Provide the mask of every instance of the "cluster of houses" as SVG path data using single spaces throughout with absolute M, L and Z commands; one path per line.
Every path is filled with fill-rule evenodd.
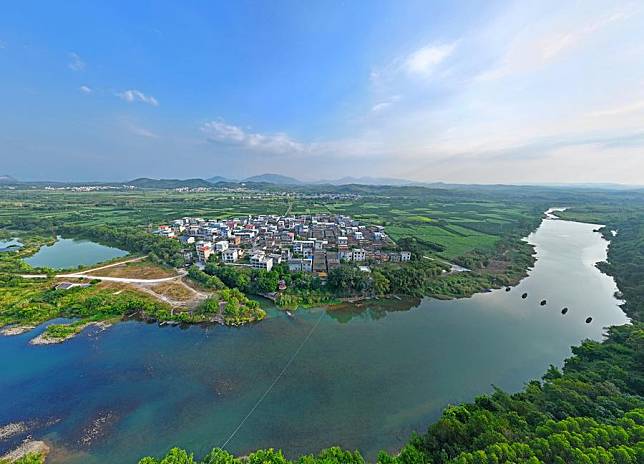
M 159 227 L 154 233 L 165 237 L 178 239 L 186 246 L 194 249 L 188 257 L 199 263 L 205 263 L 213 254 L 226 264 L 248 266 L 269 271 L 277 264 L 286 262 L 291 272 L 311 272 L 323 278 L 334 268 L 345 262 L 363 263 L 367 261 L 384 262 L 405 262 L 411 259 L 410 251 L 391 251 L 397 248 L 381 226 L 366 226 L 346 215 L 311 215 L 293 216 L 260 215 L 223 220 L 210 220 L 194 217 L 185 217 Z

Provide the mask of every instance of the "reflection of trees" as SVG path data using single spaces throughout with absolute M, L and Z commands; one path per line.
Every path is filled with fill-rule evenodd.
M 395 312 L 408 311 L 415 308 L 420 305 L 422 299 L 410 297 L 399 300 L 392 299 L 372 300 L 368 300 L 360 303 L 352 304 L 347 303 L 342 305 L 333 307 L 327 310 L 327 314 L 332 318 L 341 323 L 346 323 L 355 318 L 360 318 L 368 320 L 378 320 L 386 317 L 388 313 Z

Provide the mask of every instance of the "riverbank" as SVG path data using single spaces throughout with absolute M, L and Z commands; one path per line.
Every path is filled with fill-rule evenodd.
M 239 325 L 263 319 L 262 313 L 244 317 L 237 308 L 241 297 L 235 297 L 230 308 L 213 305 L 204 310 L 206 300 L 221 293 L 224 289 L 196 290 L 182 282 L 186 271 L 169 275 L 167 269 L 158 266 L 158 272 L 142 262 L 145 256 L 117 260 L 78 271 L 51 275 L 39 275 L 25 274 L 24 277 L 43 277 L 19 280 L 10 274 L 0 277 L 6 284 L 0 291 L 0 324 L 3 335 L 19 335 L 46 321 L 58 317 L 69 317 L 79 319 L 78 323 L 53 326 L 34 340 L 33 344 L 61 343 L 74 337 L 96 320 L 135 319 L 175 324 L 224 323 L 228 325 Z M 493 259 L 486 261 L 486 267 L 465 272 L 444 271 L 442 265 L 430 263 L 422 258 L 408 264 L 375 268 L 369 279 L 379 277 L 380 292 L 373 290 L 367 295 L 344 295 L 325 289 L 280 293 L 274 298 L 280 307 L 291 310 L 323 306 L 331 309 L 335 306 L 351 303 L 359 306 L 370 300 L 382 298 L 430 296 L 439 299 L 464 298 L 491 289 L 518 283 L 533 263 L 530 247 L 520 240 L 507 238 L 497 246 Z M 54 290 L 55 284 L 62 279 L 74 281 L 86 280 L 94 284 L 86 289 Z M 93 301 L 99 297 L 109 309 L 98 306 Z M 27 320 L 16 318 L 17 314 L 30 316 Z M 415 288 L 408 285 L 413 281 L 421 282 Z M 142 268 L 146 278 L 136 275 Z M 24 304 L 34 309 L 25 313 Z M 450 263 L 450 270 L 458 265 Z M 397 288 L 390 288 L 397 282 Z M 191 292 L 186 299 L 186 291 Z
M 49 445 L 43 441 L 33 440 L 28 439 L 15 449 L 0 457 L 0 463 L 37 464 L 44 463 L 50 451 Z
M 230 451 L 242 456 L 261 446 L 283 447 L 288 459 L 341 442 L 346 448 L 361 449 L 368 460 L 375 461 L 379 449 L 396 450 L 404 446 L 403 439 L 438 418 L 444 405 L 469 401 L 493 384 L 512 392 L 520 391 L 528 380 L 539 376 L 549 364 L 559 365 L 570 355 L 569 346 L 587 338 L 601 340 L 603 327 L 621 321 L 610 280 L 573 250 L 588 250 L 600 260 L 607 244 L 586 225 L 550 220 L 532 238 L 541 255 L 527 279 L 509 292 L 497 291 L 449 301 L 426 299 L 411 304 L 389 300 L 360 308 L 315 309 L 298 314 L 296 318 L 274 317 L 252 327 L 232 330 L 211 327 L 161 330 L 150 324 L 120 323 L 100 337 L 83 337 L 62 349 L 45 346 L 31 350 L 23 340 L 0 340 L 0 359 L 8 368 L 4 387 L 12 402 L 0 412 L 0 421 L 13 422 L 27 410 L 40 417 L 60 417 L 61 422 L 38 432 L 38 437 L 54 437 L 53 448 L 71 449 L 95 426 L 96 420 L 107 415 L 113 419 L 100 436 L 77 455 L 51 453 L 51 464 L 122 464 L 167 448 L 169 443 L 187 443 L 199 453 L 205 453 L 203 443 L 223 442 L 267 389 L 302 344 L 307 341 L 231 443 Z M 564 317 L 557 309 L 565 305 L 571 309 Z M 145 433 L 145 444 L 130 438 Z M 548 307 L 539 307 L 540 299 L 548 297 Z M 584 324 L 586 315 L 593 315 L 593 324 Z M 322 400 L 330 407 L 314 409 Z M 523 292 L 531 294 L 527 300 L 520 299 Z M 54 405 L 44 399 L 57 397 Z M 39 381 L 46 372 L 47 382 Z
M 510 394 L 496 388 L 492 394 L 478 396 L 476 402 L 449 407 L 425 434 L 417 435 L 392 454 L 380 452 L 377 463 L 404 464 L 411 462 L 440 462 L 448 464 L 480 462 L 560 462 L 593 461 L 600 457 L 606 462 L 639 463 L 639 430 L 644 424 L 644 378 L 638 361 L 644 329 L 638 320 L 632 324 L 613 327 L 602 341 L 584 341 L 581 347 L 573 348 L 573 356 L 567 359 L 562 370 L 552 366 L 541 380 L 533 380 L 518 393 Z M 562 284 L 560 274 L 554 272 L 550 262 L 558 251 L 564 251 L 569 245 L 565 243 L 546 252 L 537 247 L 542 256 L 523 286 L 536 277 L 543 276 L 544 265 L 550 276 L 543 284 L 531 289 L 530 295 L 547 288 L 552 292 L 558 285 L 564 289 L 572 283 Z M 274 463 L 291 464 L 299 461 L 292 454 L 259 450 L 249 455 Z M 362 457 L 349 455 L 344 451 L 333 448 L 307 458 L 311 463 L 323 463 L 328 455 L 343 456 L 342 462 L 363 462 Z M 583 278 L 577 283 L 588 286 L 586 292 L 594 292 L 607 277 L 596 278 L 598 273 L 585 259 L 581 259 L 590 275 L 595 276 L 592 285 Z M 497 292 L 487 296 L 498 302 L 503 298 L 517 298 L 517 304 L 522 301 L 516 292 Z M 595 296 L 583 304 L 580 300 L 570 305 L 572 309 L 595 310 Z M 538 308 L 539 298 L 535 298 L 536 313 L 544 318 L 562 315 Z M 213 451 L 235 464 L 244 461 L 224 451 Z M 511 319 L 521 306 L 509 306 L 504 316 Z M 533 328 L 532 339 L 542 322 L 541 317 L 528 324 Z M 472 343 L 479 350 L 485 350 L 478 333 Z M 543 343 L 555 343 L 560 335 L 553 332 Z M 589 238 L 598 235 L 587 227 L 579 231 Z M 470 352 L 470 368 L 476 365 L 476 352 Z M 560 224 L 572 233 L 574 223 Z M 146 458 L 145 464 L 159 463 L 156 458 Z M 616 438 L 608 442 L 597 437 L 610 436 Z M 536 349 L 540 344 L 531 340 L 529 344 Z M 556 236 L 550 239 L 553 244 L 562 239 Z M 512 346 L 512 350 L 521 349 L 520 343 Z M 175 449 L 172 454 L 178 456 L 183 452 Z M 592 261 L 601 259 L 601 254 L 597 253 Z M 533 238 L 538 244 L 543 242 L 538 236 Z M 461 431 L 456 438 L 453 430 Z M 436 401 L 431 395 L 427 400 Z M 417 374 L 424 370 L 419 366 Z M 605 254 L 605 241 L 602 245 Z

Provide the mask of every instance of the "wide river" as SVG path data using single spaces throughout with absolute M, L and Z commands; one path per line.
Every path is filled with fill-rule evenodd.
M 189 448 L 199 456 L 228 440 L 249 412 L 253 411 L 226 445 L 231 452 L 242 454 L 260 447 L 282 448 L 289 457 L 334 445 L 360 450 L 372 460 L 379 449 L 395 450 L 415 431 L 423 432 L 447 404 L 466 401 L 497 386 L 510 391 L 519 391 L 528 380 L 540 377 L 550 364 L 559 365 L 571 354 L 570 346 L 586 338 L 601 339 L 606 326 L 628 322 L 613 294 L 617 289 L 613 279 L 600 273 L 593 264 L 606 258 L 607 242 L 588 224 L 545 219 L 537 231 L 527 238 L 537 249 L 537 262 L 527 278 L 509 292 L 502 289 L 460 300 L 444 301 L 389 302 L 355 310 L 302 310 L 292 319 L 274 311 L 266 321 L 243 328 L 210 327 L 172 328 L 133 322 L 122 323 L 102 332 L 91 330 L 64 344 L 55 346 L 32 346 L 27 343 L 34 333 L 0 339 L 0 426 L 11 422 L 26 421 L 35 438 L 43 438 L 52 445 L 51 463 L 135 463 L 141 455 L 163 453 L 173 445 Z M 0 453 L 14 445 L 22 436 L 0 442 Z M 563 306 L 570 307 L 566 315 L 560 314 Z

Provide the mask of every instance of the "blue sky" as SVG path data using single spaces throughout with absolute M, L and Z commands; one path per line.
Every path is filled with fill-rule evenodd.
M 644 184 L 644 5 L 639 1 L 523 1 L 215 2 L 119 2 L 115 1 L 17 2 L 0 7 L 0 171 L 22 179 L 73 180 L 122 180 L 138 177 L 241 177 L 273 171 L 306 179 L 352 176 L 391 176 L 427 181 L 528 183 L 533 182 L 613 182 Z

